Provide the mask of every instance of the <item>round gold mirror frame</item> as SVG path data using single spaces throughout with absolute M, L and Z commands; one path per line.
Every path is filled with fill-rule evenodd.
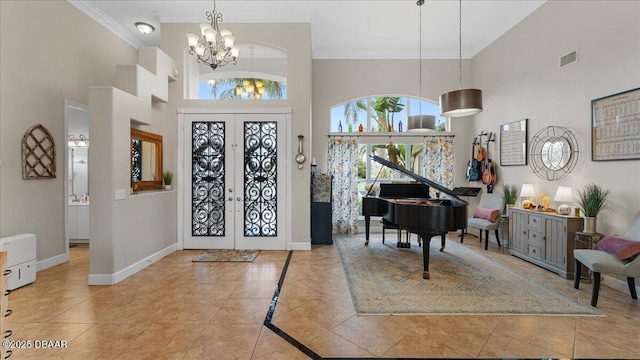
M 529 150 L 530 164 L 531 169 L 538 177 L 551 181 L 562 179 L 570 174 L 575 167 L 577 163 L 579 151 L 577 140 L 571 131 L 563 127 L 549 126 L 536 133 L 532 139 Z

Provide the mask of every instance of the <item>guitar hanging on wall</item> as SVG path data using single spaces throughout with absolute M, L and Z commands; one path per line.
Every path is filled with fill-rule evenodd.
M 478 144 L 477 137 L 474 137 L 472 145 L 471 155 L 471 159 L 469 160 L 466 175 L 466 181 L 476 181 L 480 180 L 480 174 L 482 169 L 482 165 L 475 157 L 475 148 Z
M 492 194 L 493 190 L 493 186 L 497 180 L 497 176 L 495 166 L 495 164 L 489 156 L 488 153 L 488 149 L 486 156 L 486 160 L 484 164 L 484 168 L 482 176 L 482 180 L 483 184 L 487 185 L 487 192 Z M 495 137 L 494 133 L 490 132 L 487 137 L 486 148 L 489 149 L 489 142 L 495 141 Z

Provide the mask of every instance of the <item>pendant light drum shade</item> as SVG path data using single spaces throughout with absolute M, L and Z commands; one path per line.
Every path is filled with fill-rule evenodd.
M 462 89 L 462 0 L 459 0 L 459 43 L 458 52 L 459 56 L 458 60 L 459 74 L 459 90 L 447 92 L 440 96 L 439 101 L 441 115 L 449 118 L 469 116 L 479 113 L 483 110 L 482 97 L 482 91 L 477 89 Z
M 408 117 L 408 131 L 435 131 L 436 123 L 435 116 L 431 115 L 413 115 Z
M 483 108 L 482 99 L 482 91 L 478 89 L 461 89 L 442 94 L 439 98 L 439 103 L 441 112 L 441 116 L 450 117 L 458 117 L 474 115 L 481 112 Z

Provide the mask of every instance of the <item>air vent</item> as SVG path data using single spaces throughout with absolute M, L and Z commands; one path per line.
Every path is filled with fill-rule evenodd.
M 579 51 L 575 50 L 565 55 L 560 58 L 560 68 L 562 68 L 569 65 L 577 62 L 578 60 L 578 52 Z

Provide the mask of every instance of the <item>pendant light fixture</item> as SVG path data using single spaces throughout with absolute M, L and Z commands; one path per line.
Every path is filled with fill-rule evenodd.
M 450 117 L 448 118 L 468 116 L 479 113 L 483 110 L 482 99 L 482 91 L 478 89 L 462 89 L 462 0 L 459 0 L 459 90 L 452 91 L 442 94 L 439 99 L 441 116 Z
M 207 11 L 206 16 L 209 22 L 199 24 L 201 31 L 201 35 L 190 33 L 186 34 L 188 40 L 189 50 L 189 55 L 197 55 L 197 62 L 201 62 L 209 66 L 214 70 L 230 63 L 237 64 L 237 59 L 239 51 L 238 46 L 234 46 L 235 39 L 231 31 L 224 29 L 220 31 L 219 23 L 223 21 L 222 14 L 216 10 L 216 1 L 214 0 L 214 4 L 213 11 Z
M 418 95 L 420 99 L 419 106 L 419 115 L 412 115 L 408 116 L 407 130 L 411 132 L 426 131 L 434 131 L 436 119 L 434 115 L 423 115 L 422 112 L 422 7 L 426 1 L 423 0 L 417 0 L 416 5 L 420 7 L 419 16 L 419 77 L 418 75 L 419 83 L 419 91 Z

